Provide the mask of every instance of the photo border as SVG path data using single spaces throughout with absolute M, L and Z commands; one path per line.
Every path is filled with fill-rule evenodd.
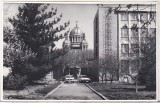
M 160 30 L 158 29 L 159 27 L 159 23 L 160 21 L 158 21 L 160 16 L 160 13 L 158 9 L 159 9 L 160 5 L 160 1 L 156 0 L 145 0 L 141 1 L 137 0 L 131 1 L 133 0 L 115 0 L 111 1 L 107 0 L 103 1 L 93 0 L 87 0 L 89 1 L 81 0 L 76 1 L 70 0 L 53 0 L 55 1 L 49 0 L 45 1 L 45 0 L 11 0 L 7 0 L 5 1 L 1 1 L 1 13 L 0 17 L 2 18 L 0 22 L 1 22 L 1 26 L 0 45 L 1 46 L 0 51 L 2 55 L 0 60 L 1 68 L 3 68 L 3 35 L 3 7 L 4 3 L 45 3 L 62 4 L 127 4 L 131 3 L 142 4 L 155 3 L 156 5 L 156 24 L 157 22 L 156 29 L 156 100 L 5 100 L 3 98 L 3 69 L 0 69 L 0 73 L 1 77 L 0 82 L 0 94 L 1 101 L 6 102 L 28 102 L 26 101 L 33 102 L 67 102 L 101 102 L 107 102 L 109 101 L 110 103 L 113 102 L 128 102 L 126 103 L 134 102 L 143 102 L 145 101 L 145 103 L 158 102 L 160 102 L 160 84 L 159 79 L 160 81 L 160 75 L 159 77 L 160 72 L 159 67 L 160 67 L 160 63 L 157 62 L 160 61 L 160 52 L 159 54 L 160 46 L 157 44 L 160 44 L 160 38 L 159 34 Z

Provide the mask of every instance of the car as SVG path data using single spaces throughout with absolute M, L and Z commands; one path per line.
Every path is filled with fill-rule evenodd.
M 81 75 L 79 78 L 79 82 L 84 83 L 90 83 L 91 81 L 91 79 L 86 76 L 88 75 Z
M 73 75 L 66 75 L 64 79 L 66 80 L 63 80 L 67 83 L 71 83 L 75 81 L 75 79 Z

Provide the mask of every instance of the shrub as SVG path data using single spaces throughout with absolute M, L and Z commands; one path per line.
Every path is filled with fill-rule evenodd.
M 12 75 L 14 74 L 9 74 L 7 77 L 3 78 L 3 89 L 17 90 L 23 89 L 24 87 L 27 83 L 27 82 L 26 79 L 27 81 L 27 76 L 21 76 L 17 74 Z
M 156 70 L 157 69 L 153 68 L 148 72 L 148 74 L 146 78 L 146 89 L 149 90 L 156 90 Z

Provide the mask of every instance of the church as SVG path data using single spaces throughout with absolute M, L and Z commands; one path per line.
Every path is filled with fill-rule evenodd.
M 68 50 L 66 51 L 71 50 L 78 51 L 83 50 L 87 50 L 88 48 L 88 44 L 85 38 L 85 32 L 84 34 L 80 28 L 79 28 L 77 23 L 76 22 L 76 27 L 74 27 L 71 31 L 69 35 L 66 35 L 65 39 L 63 43 L 63 49 Z
M 76 21 L 76 26 L 71 30 L 69 34 L 65 36 L 65 39 L 62 45 L 63 46 L 63 50 L 69 52 L 67 53 L 71 53 L 70 57 L 66 59 L 71 59 L 69 60 L 71 64 L 68 67 L 67 65 L 65 66 L 64 75 L 72 75 L 76 78 L 78 78 L 81 74 L 83 70 L 80 69 L 82 69 L 81 64 L 83 63 L 79 62 L 77 55 L 80 53 L 81 55 L 81 52 L 86 51 L 87 51 L 88 47 L 88 42 L 86 41 L 85 34 L 79 27 L 77 23 Z M 75 58 L 77 59 L 72 59 Z

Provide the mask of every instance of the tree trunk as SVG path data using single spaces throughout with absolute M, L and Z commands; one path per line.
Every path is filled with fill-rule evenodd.
M 138 87 L 137 82 L 137 78 L 136 76 L 135 84 L 136 94 L 138 91 Z
M 102 84 L 103 82 L 103 75 L 102 77 Z
M 110 87 L 112 88 L 113 77 L 111 77 L 110 80 Z

